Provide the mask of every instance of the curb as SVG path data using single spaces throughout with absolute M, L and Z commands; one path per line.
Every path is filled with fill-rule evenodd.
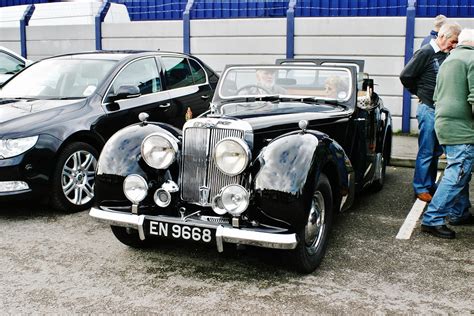
M 414 168 L 415 166 L 415 159 L 411 158 L 393 156 L 390 158 L 390 162 L 389 164 L 390 166 L 401 167 Z M 438 163 L 438 170 L 444 170 L 446 167 L 447 163 L 445 159 L 440 159 Z

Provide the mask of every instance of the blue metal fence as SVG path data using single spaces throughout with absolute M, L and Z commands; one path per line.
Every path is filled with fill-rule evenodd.
M 109 0 L 112 2 L 126 5 L 132 20 L 136 21 L 145 20 L 181 20 L 187 3 L 192 3 L 189 13 L 191 19 L 247 18 L 264 17 L 285 17 L 291 0 L 166 0 Z M 294 12 L 295 17 L 342 16 L 405 16 L 409 0 L 297 0 Z M 474 17 L 474 0 L 417 0 L 416 5 L 416 17 L 433 17 L 439 14 L 443 14 L 449 17 Z M 0 0 L 0 7 L 27 4 L 54 2 L 58 0 Z

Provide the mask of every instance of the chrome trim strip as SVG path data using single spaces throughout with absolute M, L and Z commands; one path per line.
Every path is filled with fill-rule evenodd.
M 279 249 L 296 249 L 297 243 L 296 234 L 277 234 L 239 229 L 221 226 L 218 227 L 216 234 L 216 241 L 218 244 L 218 251 L 221 252 L 224 250 L 219 251 L 219 242 L 222 244 L 222 242 L 249 245 L 266 248 Z M 222 241 L 217 241 L 217 235 L 222 239 Z
M 138 230 L 140 239 L 144 241 L 145 237 L 143 224 L 145 219 L 156 220 L 163 222 L 173 223 L 185 225 L 216 229 L 216 244 L 218 252 L 223 252 L 223 242 L 229 243 L 250 245 L 264 248 L 283 249 L 295 249 L 298 242 L 295 234 L 278 234 L 242 229 L 237 229 L 230 226 L 225 226 L 218 223 L 203 223 L 202 221 L 191 219 L 184 221 L 178 218 L 167 216 L 155 216 L 137 215 L 129 213 L 116 212 L 107 208 L 101 209 L 92 207 L 89 213 L 89 215 L 100 221 L 106 222 L 112 225 L 134 228 Z

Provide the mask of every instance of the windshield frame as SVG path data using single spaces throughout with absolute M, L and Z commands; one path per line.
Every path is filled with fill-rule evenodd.
M 230 71 L 234 71 L 237 69 L 258 69 L 293 70 L 334 71 L 346 71 L 350 79 L 348 90 L 348 98 L 342 100 L 338 100 L 333 98 L 327 98 L 319 96 L 288 94 L 283 94 L 277 95 L 283 99 L 307 99 L 312 97 L 316 100 L 335 102 L 337 102 L 346 107 L 354 108 L 357 92 L 356 82 L 357 78 L 357 70 L 354 65 L 330 66 L 297 65 L 294 64 L 279 65 L 260 64 L 258 65 L 228 65 L 221 74 L 214 98 L 212 103 L 217 108 L 226 103 L 233 102 L 251 102 L 267 96 L 274 96 L 275 94 L 263 94 L 259 96 L 253 95 L 241 95 L 227 96 L 223 93 L 224 79 L 226 79 Z

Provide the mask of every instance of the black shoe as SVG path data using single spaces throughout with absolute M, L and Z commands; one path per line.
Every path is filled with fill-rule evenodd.
M 474 225 L 474 217 L 471 213 L 467 218 L 459 220 L 460 221 L 452 221 L 448 219 L 448 224 L 453 226 L 468 225 Z
M 423 225 L 422 223 L 421 228 L 421 232 L 425 232 L 440 238 L 450 239 L 454 239 L 455 237 L 455 232 L 447 227 L 446 225 L 431 226 Z

